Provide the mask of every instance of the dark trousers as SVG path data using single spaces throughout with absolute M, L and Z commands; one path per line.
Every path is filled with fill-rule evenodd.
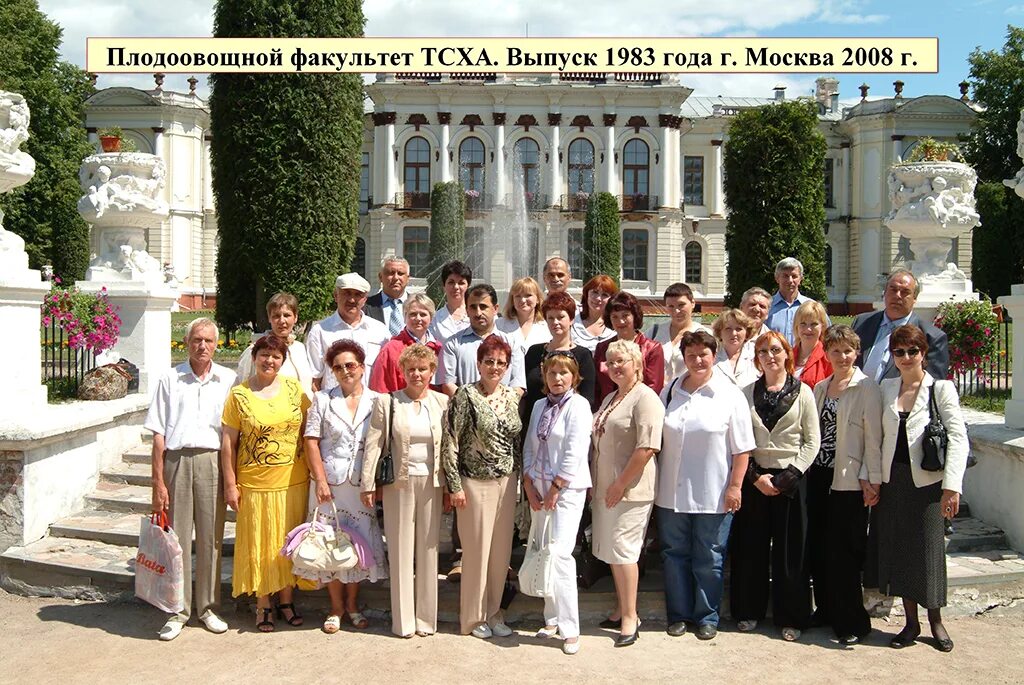
M 806 475 L 807 538 L 806 543 L 809 574 L 813 583 L 816 622 L 822 625 L 830 625 L 838 637 L 852 635 L 863 637 L 871 631 L 870 619 L 864 608 L 861 575 L 866 548 L 868 511 L 860 491 L 831 491 L 834 469 L 813 465 Z
M 779 627 L 807 628 L 810 617 L 810 590 L 804 565 L 803 526 L 800 497 L 790 498 L 784 495 L 766 496 L 746 481 L 742 490 L 742 506 L 734 516 L 729 551 L 731 561 L 730 600 L 731 614 L 736 621 L 765 619 L 770 596 L 774 624 Z

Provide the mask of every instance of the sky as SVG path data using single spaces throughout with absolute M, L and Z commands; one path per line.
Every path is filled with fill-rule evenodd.
M 589 0 L 584 4 L 562 0 L 412 0 L 374 0 L 364 3 L 367 36 L 525 36 L 536 37 L 591 36 L 683 37 L 692 36 L 827 37 L 939 37 L 939 72 L 935 74 L 839 73 L 841 102 L 857 102 L 862 81 L 870 85 L 872 98 L 892 96 L 894 80 L 903 80 L 905 97 L 927 94 L 959 95 L 958 83 L 968 76 L 967 56 L 976 48 L 1000 51 L 1005 41 L 1007 25 L 1024 26 L 1024 0 L 974 0 L 970 2 L 851 0 L 678 0 L 641 6 L 619 0 Z M 171 5 L 140 0 L 39 0 L 42 11 L 64 28 L 62 58 L 84 67 L 85 40 L 88 35 L 123 36 L 211 36 L 215 0 L 177 0 Z M 787 85 L 787 97 L 812 94 L 815 78 L 829 73 L 813 74 L 722 74 L 682 75 L 682 81 L 699 95 L 770 97 L 775 84 Z M 102 75 L 98 87 L 126 85 L 147 89 L 154 87 L 151 75 Z M 188 92 L 187 74 L 167 76 L 163 89 Z M 208 95 L 205 77 L 200 74 L 199 95 Z

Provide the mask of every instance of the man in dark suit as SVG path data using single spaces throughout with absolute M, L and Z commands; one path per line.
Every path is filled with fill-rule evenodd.
M 404 304 L 406 297 L 406 290 L 410 277 L 410 270 L 409 263 L 404 258 L 392 255 L 385 258 L 382 264 L 378 277 L 381 284 L 381 290 L 367 298 L 365 309 L 365 313 L 388 326 L 392 336 L 397 335 L 404 328 Z
M 925 368 L 935 379 L 946 379 L 949 365 L 948 341 L 945 333 L 913 312 L 913 308 L 920 291 L 920 285 L 913 273 L 905 269 L 897 269 L 889 274 L 883 296 L 885 310 L 861 314 L 854 319 L 851 325 L 860 338 L 861 348 L 857 363 L 868 377 L 876 381 L 899 376 L 888 348 L 890 335 L 897 327 L 908 324 L 918 326 L 925 334 L 928 346 Z

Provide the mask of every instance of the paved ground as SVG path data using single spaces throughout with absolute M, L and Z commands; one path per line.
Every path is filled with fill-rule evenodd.
M 824 629 L 809 631 L 798 644 L 785 643 L 771 630 L 742 635 L 729 630 L 710 643 L 699 642 L 691 635 L 673 639 L 664 634 L 664 625 L 645 625 L 640 642 L 627 649 L 612 648 L 612 633 L 588 626 L 579 655 L 563 656 L 557 641 L 532 638 L 532 626 L 517 626 L 516 636 L 486 642 L 453 634 L 455 624 L 443 624 L 440 635 L 404 640 L 391 637 L 379 624 L 368 633 L 343 632 L 330 637 L 320 632 L 310 617 L 310 628 L 280 630 L 272 635 L 255 634 L 249 614 L 236 613 L 227 617 L 232 629 L 219 637 L 190 626 L 176 641 L 165 645 L 154 638 L 162 620 L 158 611 L 138 604 L 79 603 L 62 600 L 27 598 L 0 593 L 0 659 L 3 683 L 91 683 L 126 682 L 163 683 L 336 682 L 391 683 L 550 682 L 623 683 L 627 681 L 729 683 L 773 682 L 798 683 L 845 682 L 1024 683 L 1024 615 L 1021 611 L 948 620 L 948 628 L 957 646 L 951 654 L 938 653 L 927 640 L 898 652 L 885 645 L 901 626 L 878 620 L 868 642 L 853 648 L 841 648 Z

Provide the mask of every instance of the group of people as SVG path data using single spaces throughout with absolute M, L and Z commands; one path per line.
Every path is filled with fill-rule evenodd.
M 730 608 L 740 631 L 753 631 L 768 613 L 786 641 L 815 625 L 830 626 L 842 644 L 855 644 L 872 629 L 863 604 L 862 585 L 902 598 L 908 625 L 889 643 L 896 648 L 912 644 L 921 632 L 918 606 L 926 607 L 932 633 L 943 652 L 954 646 L 940 619 L 946 596 L 943 518 L 956 516 L 968 449 L 955 388 L 945 379 L 948 357 L 945 334 L 912 312 L 920 286 L 911 272 L 897 269 L 886 282 L 884 310 L 858 316 L 851 326 L 831 325 L 823 305 L 799 293 L 803 266 L 789 257 L 776 266 L 777 294 L 752 287 L 708 329 L 695 318 L 696 301 L 688 285 L 675 283 L 663 295 L 669 319 L 644 331 L 641 303 L 604 274 L 585 282 L 579 304 L 566 292 L 571 276 L 566 261 L 554 257 L 544 266 L 545 293 L 531 277 L 515 281 L 500 316 L 497 293 L 457 260 L 442 267 L 445 303 L 439 310 L 426 295 L 408 293 L 409 264 L 389 257 L 381 266 L 379 294 L 357 273 L 338 276 L 334 293 L 337 311 L 311 327 L 303 344 L 294 339 L 299 302 L 280 292 L 266 304 L 271 330 L 246 349 L 236 374 L 211 361 L 218 333 L 211 319 L 196 319 L 186 332 L 189 359 L 160 379 L 146 423 L 153 439 L 153 509 L 168 509 L 188 559 L 196 533 L 196 612 L 211 632 L 228 629 L 216 611 L 225 504 L 237 512 L 233 595 L 256 595 L 256 629 L 274 631 L 276 618 L 296 627 L 304 622 L 293 601 L 293 589 L 327 586 L 331 606 L 323 631 L 370 625 L 358 602 L 359 583 L 390 578 L 392 633 L 407 638 L 435 633 L 442 511 L 455 511 L 451 579 L 460 579 L 460 632 L 485 639 L 512 635 L 502 611 L 515 533 L 547 549 L 549 580 L 539 637 L 559 637 L 567 655 L 580 650 L 575 550 L 584 519 L 589 519 L 591 552 L 611 568 L 617 602 L 601 627 L 618 631 L 614 645 L 625 647 L 638 640 L 637 584 L 652 529 L 660 546 L 669 635 L 714 639 L 720 620 L 726 558 L 731 565 Z M 298 574 L 280 550 L 286 534 L 317 512 L 358 540 L 359 565 L 338 573 Z M 935 414 L 948 434 L 943 468 L 922 468 L 924 429 Z M 185 609 L 161 628 L 160 639 L 174 639 L 190 616 L 193 600 L 187 563 Z M 377 483 L 378 464 L 388 456 L 394 463 L 394 482 Z M 383 535 L 375 509 L 383 508 Z

